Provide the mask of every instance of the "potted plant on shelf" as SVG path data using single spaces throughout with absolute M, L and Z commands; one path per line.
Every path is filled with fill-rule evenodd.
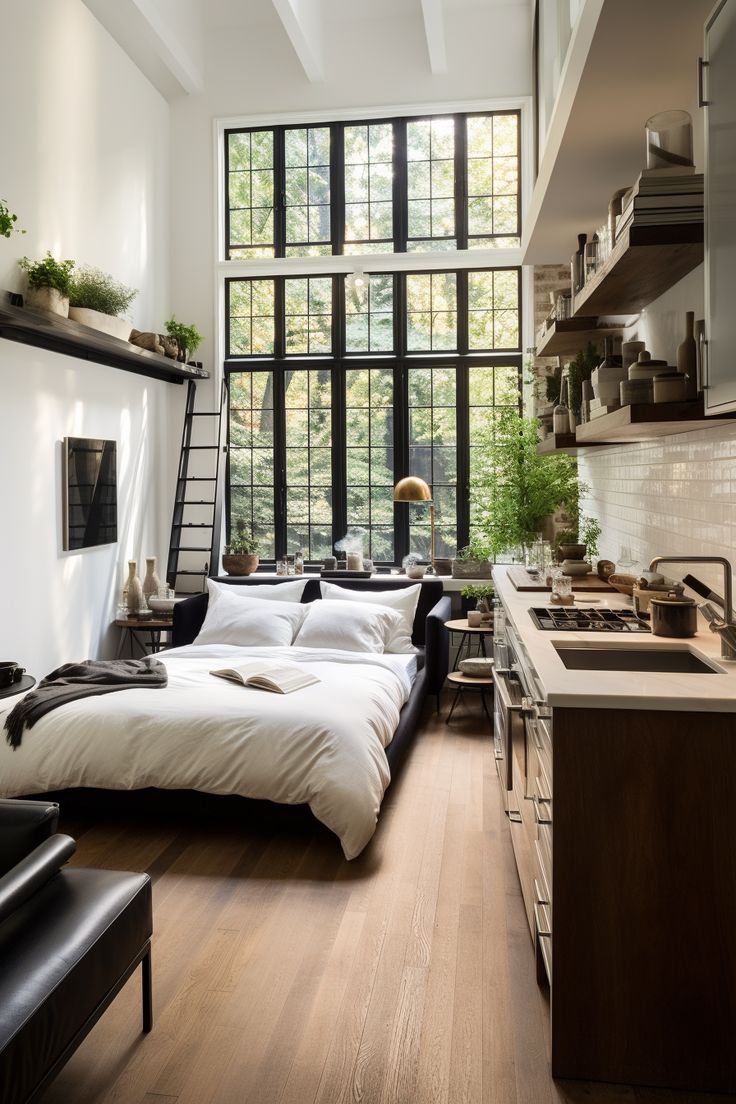
M 490 567 L 489 558 L 490 550 L 482 540 L 475 536 L 466 547 L 460 550 L 452 563 L 452 578 L 488 578 L 490 574 Z
M 224 553 L 222 558 L 223 568 L 227 574 L 238 576 L 246 576 L 256 571 L 259 563 L 259 547 L 257 541 L 243 519 L 239 519 L 236 523 L 236 530 L 230 541 L 225 547 Z
M 492 602 L 495 595 L 495 589 L 492 583 L 488 584 L 468 584 L 461 589 L 461 597 L 467 599 L 476 599 L 476 608 L 481 614 L 481 621 L 485 622 L 489 622 L 493 620 L 493 611 Z
M 580 421 L 583 402 L 583 383 L 591 380 L 592 373 L 600 362 L 601 356 L 593 343 L 589 342 L 585 349 L 579 351 L 574 359 L 569 363 L 567 371 L 569 408 L 576 423 Z M 572 424 L 571 431 L 575 431 Z
M 75 263 L 73 260 L 57 261 L 49 251 L 41 261 L 33 262 L 24 256 L 17 264 L 27 273 L 27 290 L 24 296 L 24 305 L 33 309 L 66 317 L 69 311 L 69 298 L 72 275 Z
M 0 199 L 0 236 L 6 238 L 10 238 L 13 232 L 18 233 L 25 233 L 26 231 L 19 228 L 15 225 L 17 221 L 17 215 L 9 209 L 7 203 L 4 199 Z
M 187 363 L 193 356 L 202 341 L 203 337 L 194 324 L 187 325 L 177 321 L 174 315 L 164 324 L 168 335 L 177 341 L 179 349 L 178 360 Z
M 132 327 L 130 322 L 123 317 L 137 294 L 137 289 L 132 289 L 117 281 L 110 275 L 94 267 L 84 266 L 75 273 L 70 290 L 70 300 L 69 317 L 77 322 L 128 342 Z
M 576 463 L 573 457 L 564 454 L 540 455 L 537 450 L 538 440 L 538 423 L 536 419 L 523 417 L 513 410 L 502 413 L 495 427 L 488 427 L 479 434 L 474 468 L 476 473 L 470 487 L 477 505 L 473 522 L 492 555 L 497 556 L 508 552 L 516 546 L 522 546 L 526 554 L 546 522 L 560 506 L 577 517 L 579 494 Z

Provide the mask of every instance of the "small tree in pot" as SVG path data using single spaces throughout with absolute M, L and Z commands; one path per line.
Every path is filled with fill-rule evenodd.
M 237 519 L 235 530 L 235 534 L 226 545 L 222 559 L 223 568 L 227 574 L 239 576 L 246 576 L 256 571 L 259 563 L 259 547 L 257 541 L 243 519 Z

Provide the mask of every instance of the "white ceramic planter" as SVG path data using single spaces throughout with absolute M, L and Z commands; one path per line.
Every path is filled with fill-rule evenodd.
M 130 321 L 126 319 L 108 315 L 95 310 L 79 307 L 69 307 L 69 318 L 79 323 L 124 341 L 128 341 L 132 328 Z
M 24 305 L 29 308 L 46 313 L 56 314 L 67 318 L 69 311 L 69 299 L 54 287 L 40 287 L 38 288 L 28 288 L 24 296 Z

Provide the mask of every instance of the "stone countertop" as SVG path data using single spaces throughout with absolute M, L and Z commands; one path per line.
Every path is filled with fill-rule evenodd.
M 518 592 L 508 578 L 506 567 L 495 567 L 494 572 L 497 593 L 536 673 L 542 692 L 552 707 L 642 709 L 681 711 L 736 712 L 736 661 L 723 660 L 720 655 L 720 637 L 710 631 L 702 616 L 698 613 L 698 633 L 692 638 L 683 640 L 644 634 L 595 634 L 588 632 L 551 632 L 537 628 L 529 613 L 530 607 L 550 606 L 549 594 L 545 592 Z M 716 673 L 676 673 L 625 671 L 567 670 L 554 646 L 554 642 L 613 649 L 672 649 L 692 651 L 716 668 Z M 618 609 L 631 608 L 631 599 L 616 592 L 603 595 L 580 594 L 574 608 L 586 607 Z

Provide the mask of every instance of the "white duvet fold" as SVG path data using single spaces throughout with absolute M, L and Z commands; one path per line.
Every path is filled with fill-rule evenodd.
M 402 655 L 370 655 L 304 648 L 244 648 L 226 645 L 191 645 L 159 654 L 168 671 L 168 687 L 159 690 L 137 689 L 73 702 L 50 713 L 24 734 L 21 747 L 14 751 L 0 740 L 0 796 L 12 796 L 74 787 L 192 789 L 218 794 L 233 794 L 291 804 L 307 803 L 316 817 L 339 836 L 346 858 L 356 857 L 372 837 L 390 773 L 384 750 L 397 727 L 400 710 L 410 693 L 417 657 Z M 247 658 L 288 658 L 321 680 L 287 696 L 232 684 L 208 674 L 214 666 L 230 666 Z

